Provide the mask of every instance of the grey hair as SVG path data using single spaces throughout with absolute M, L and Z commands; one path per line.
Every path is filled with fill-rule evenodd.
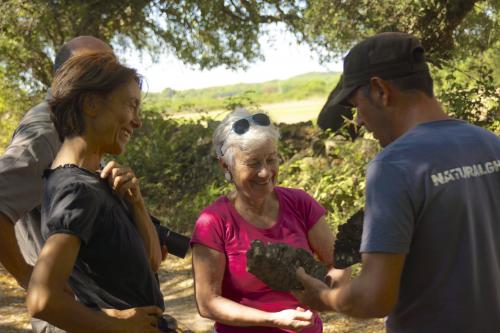
M 237 108 L 227 115 L 217 127 L 214 132 L 213 139 L 213 145 L 218 159 L 222 159 L 225 163 L 232 167 L 234 163 L 234 156 L 235 148 L 238 148 L 243 151 L 247 151 L 251 150 L 257 145 L 270 139 L 277 144 L 278 140 L 280 136 L 278 128 L 272 123 L 268 126 L 260 126 L 250 121 L 250 127 L 248 131 L 240 135 L 234 132 L 232 129 L 233 123 L 241 119 L 249 117 L 254 114 L 243 108 Z

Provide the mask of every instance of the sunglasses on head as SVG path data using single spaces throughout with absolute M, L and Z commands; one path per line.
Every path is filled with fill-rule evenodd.
M 269 116 L 263 113 L 257 113 L 252 115 L 238 120 L 233 123 L 232 128 L 233 131 L 238 134 L 241 135 L 245 133 L 249 130 L 250 126 L 250 121 L 251 121 L 256 124 L 262 126 L 269 126 L 270 124 L 270 120 Z

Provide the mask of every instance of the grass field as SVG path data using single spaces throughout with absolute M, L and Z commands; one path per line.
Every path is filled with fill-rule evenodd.
M 274 122 L 279 123 L 295 123 L 312 120 L 314 123 L 322 107 L 326 100 L 326 97 L 324 98 L 317 97 L 299 101 L 291 101 L 268 104 L 261 105 L 260 108 L 269 114 Z M 172 118 L 177 119 L 196 119 L 204 116 L 208 116 L 215 119 L 220 120 L 230 111 L 224 110 L 216 110 L 202 113 L 181 113 L 173 115 Z
M 145 101 L 151 109 L 161 112 L 167 110 L 172 113 L 181 112 L 189 112 L 196 109 L 213 110 L 224 109 L 227 105 L 237 101 L 246 101 L 250 100 L 261 105 L 273 103 L 279 103 L 291 101 L 302 101 L 312 99 L 319 97 L 326 97 L 335 86 L 339 77 L 339 73 L 330 72 L 316 73 L 313 72 L 300 75 L 283 80 L 275 80 L 257 83 L 244 83 L 198 89 L 191 89 L 179 91 L 168 88 L 161 92 L 155 93 L 148 93 Z

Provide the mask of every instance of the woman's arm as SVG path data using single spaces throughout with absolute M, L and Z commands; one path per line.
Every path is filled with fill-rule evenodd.
M 239 304 L 226 298 L 221 296 L 221 290 L 225 267 L 225 256 L 220 252 L 202 245 L 195 244 L 193 248 L 193 267 L 195 283 L 195 293 L 198 310 L 201 316 L 214 320 L 221 323 L 233 326 L 266 326 L 297 330 L 311 325 L 313 316 L 310 311 L 291 309 L 278 312 L 267 312 Z
M 0 262 L 16 280 L 23 289 L 27 289 L 28 284 L 33 267 L 26 262 L 22 254 L 15 235 L 14 223 L 7 216 L 0 212 Z
M 317 254 L 321 261 L 331 267 L 333 266 L 333 259 L 334 243 L 335 239 L 332 232 L 329 227 L 325 219 L 324 214 L 308 232 L 308 240 L 311 247 L 313 251 Z
M 351 273 L 350 268 L 341 270 L 333 267 L 334 245 L 335 238 L 327 224 L 324 214 L 320 219 L 308 232 L 308 240 L 311 247 L 318 256 L 322 262 L 326 264 L 329 268 L 325 281 L 330 287 L 333 287 L 342 281 L 349 280 Z
M 108 180 L 108 182 L 118 195 L 125 199 L 129 204 L 133 212 L 134 221 L 143 240 L 149 260 L 151 266 L 154 272 L 158 272 L 162 257 L 162 253 L 158 235 L 154 226 L 146 209 L 142 195 L 140 191 L 139 182 L 137 178 L 131 169 L 120 165 L 116 161 L 111 161 L 105 166 L 101 172 L 101 177 Z
M 77 302 L 73 296 L 65 291 L 65 287 L 72 270 L 80 248 L 80 240 L 76 236 L 67 234 L 54 234 L 47 239 L 32 274 L 28 289 L 27 305 L 30 315 L 44 320 L 60 328 L 73 333 L 79 333 L 94 332 L 98 333 L 131 332 L 143 332 L 160 333 L 154 326 L 157 322 L 157 317 L 162 313 L 161 309 L 154 307 L 139 308 L 129 312 L 129 316 L 125 319 L 120 319 L 111 317 L 102 312 L 92 310 Z
M 146 209 L 145 205 L 143 201 L 135 205 L 132 205 L 134 220 L 145 245 L 149 258 L 150 266 L 154 272 L 158 272 L 161 262 L 162 258 L 162 254 L 161 247 L 159 241 L 159 237 L 155 228 Z

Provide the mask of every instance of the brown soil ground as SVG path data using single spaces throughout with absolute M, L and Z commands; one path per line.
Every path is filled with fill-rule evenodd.
M 166 312 L 177 319 L 180 327 L 187 331 L 202 333 L 212 332 L 213 322 L 198 316 L 193 294 L 193 283 L 190 258 L 182 260 L 171 256 L 162 265 L 159 276 L 162 290 L 165 296 Z M 28 315 L 25 306 L 25 293 L 16 283 L 13 279 L 0 264 L 0 333 L 24 333 L 31 332 Z M 356 320 L 336 314 L 326 313 L 321 315 L 324 322 L 324 332 L 346 333 L 350 332 L 363 333 L 384 333 L 384 328 L 382 320 Z

